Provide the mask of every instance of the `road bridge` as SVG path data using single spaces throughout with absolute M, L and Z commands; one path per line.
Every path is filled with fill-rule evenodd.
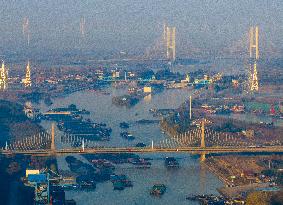
M 110 154 L 133 153 L 180 153 L 203 154 L 214 154 L 237 153 L 251 153 L 249 154 L 258 153 L 268 154 L 277 153 L 283 153 L 283 146 L 267 146 L 265 147 L 204 147 L 206 148 L 198 147 L 185 147 L 171 148 L 149 147 L 140 148 L 136 147 L 108 147 L 86 148 L 79 148 L 57 149 L 53 150 L 49 149 L 27 150 L 1 150 L 0 154 L 10 155 L 14 154 L 35 155 L 43 156 L 56 155 L 80 154 Z
M 224 133 L 219 133 L 204 127 L 205 121 L 203 120 L 200 127 L 182 134 L 176 136 L 172 136 L 171 139 L 165 139 L 155 143 L 152 141 L 151 145 L 143 147 L 136 147 L 130 144 L 126 145 L 127 144 L 115 147 L 107 147 L 96 142 L 89 140 L 83 136 L 61 136 L 57 141 L 57 145 L 63 143 L 71 146 L 67 148 L 59 148 L 55 146 L 55 123 L 52 124 L 51 135 L 45 132 L 35 136 L 12 142 L 10 144 L 6 143 L 6 146 L 0 150 L 0 154 L 9 155 L 18 154 L 42 156 L 78 154 L 100 154 L 107 153 L 111 154 L 130 153 L 182 153 L 201 154 L 201 160 L 205 160 L 205 154 L 224 154 L 261 153 L 266 154 L 279 153 L 283 153 L 283 145 L 278 141 L 271 142 L 270 146 L 252 144 L 248 141 L 242 140 L 236 136 L 230 136 Z

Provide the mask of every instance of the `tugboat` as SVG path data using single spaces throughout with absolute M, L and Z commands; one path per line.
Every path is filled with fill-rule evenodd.
M 151 164 L 150 162 L 142 158 L 131 158 L 133 159 L 129 159 L 129 163 L 133 164 L 133 166 L 134 164 L 136 168 L 145 169 L 150 168 Z
M 124 184 L 125 187 L 132 187 L 133 185 L 131 180 L 129 179 L 128 178 L 126 175 L 119 175 L 119 176 L 120 181 Z
M 133 135 L 127 132 L 124 132 L 120 133 L 120 136 L 128 140 L 134 140 L 135 138 Z
M 165 166 L 169 168 L 174 167 L 179 167 L 179 163 L 177 161 L 174 157 L 166 157 L 165 162 Z
M 166 186 L 163 184 L 155 184 L 152 188 L 150 192 L 150 194 L 156 196 L 160 196 L 164 194 L 166 190 Z
M 129 124 L 125 122 L 121 122 L 120 124 L 120 128 L 124 129 L 128 129 L 129 128 Z

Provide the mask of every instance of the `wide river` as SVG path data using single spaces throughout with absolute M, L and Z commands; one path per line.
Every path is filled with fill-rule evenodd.
M 133 166 L 128 164 L 120 165 L 116 165 L 115 173 L 120 174 L 126 174 L 133 182 L 134 187 L 125 189 L 122 191 L 113 190 L 112 182 L 99 183 L 94 192 L 74 191 L 66 191 L 66 199 L 75 199 L 78 205 L 131 205 L 135 204 L 140 205 L 163 204 L 161 205 L 184 204 L 199 204 L 196 202 L 187 201 L 186 196 L 193 194 L 217 194 L 217 188 L 224 185 L 216 176 L 211 173 L 200 163 L 198 158 L 189 154 L 181 154 L 144 154 L 143 157 L 148 157 L 152 158 L 152 165 L 150 169 L 138 169 Z M 134 145 L 140 141 L 150 146 L 152 140 L 156 143 L 169 137 L 161 132 L 158 123 L 148 124 L 138 124 L 133 122 L 143 119 L 155 119 L 148 109 L 155 108 L 177 108 L 187 99 L 190 94 L 190 90 L 184 89 L 165 90 L 161 93 L 151 96 L 145 98 L 132 108 L 118 107 L 112 104 L 112 97 L 125 93 L 126 89 L 120 89 L 112 88 L 108 90 L 110 95 L 103 94 L 99 92 L 83 91 L 71 94 L 66 97 L 53 99 L 54 103 L 51 107 L 47 107 L 42 103 L 40 106 L 41 111 L 46 111 L 52 108 L 59 107 L 64 107 L 74 103 L 80 109 L 85 109 L 90 111 L 90 115 L 86 116 L 96 122 L 103 122 L 113 129 L 110 141 L 98 144 L 113 146 L 125 146 Z M 130 132 L 137 138 L 132 143 L 120 137 L 121 128 L 118 126 L 121 121 L 131 122 Z M 156 183 L 164 183 L 167 187 L 167 192 L 161 197 L 152 197 L 149 193 L 150 188 Z M 168 170 L 164 165 L 164 158 L 167 156 L 173 156 L 177 158 L 180 164 L 180 169 Z M 65 170 L 69 169 L 63 157 L 58 157 L 58 163 L 59 169 Z M 47 129 L 51 124 L 42 122 Z M 60 147 L 59 140 L 57 139 L 57 146 Z M 78 156 L 81 160 L 84 157 Z

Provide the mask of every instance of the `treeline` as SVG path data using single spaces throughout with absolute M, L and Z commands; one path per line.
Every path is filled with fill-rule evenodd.
M 161 129 L 165 131 L 168 135 L 173 136 L 178 135 L 179 133 L 179 125 L 173 125 L 166 120 L 167 119 L 162 119 L 160 123 L 160 125 Z
M 10 139 L 10 126 L 12 123 L 16 123 L 26 121 L 27 119 L 28 118 L 24 115 L 23 108 L 22 106 L 16 103 L 10 102 L 11 101 L 0 100 L 0 137 L 1 135 L 0 142 L 0 146 L 2 147 L 6 144 L 4 143 Z
M 4 100 L 0 100 L 0 137 L 1 135 L 0 142 L 0 147 L 6 146 L 5 145 L 6 141 L 8 141 L 12 139 L 18 140 L 24 137 L 32 136 L 42 130 L 41 126 L 29 120 L 26 116 L 24 112 L 24 107 L 20 104 Z

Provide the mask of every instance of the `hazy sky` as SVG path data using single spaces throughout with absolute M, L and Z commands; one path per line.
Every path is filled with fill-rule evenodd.
M 24 44 L 22 32 L 22 23 L 25 16 L 29 17 L 31 37 L 31 47 L 35 50 L 43 50 L 47 49 L 58 50 L 71 50 L 82 47 L 98 51 L 123 50 L 132 52 L 141 51 L 153 44 L 161 34 L 163 22 L 176 26 L 177 32 L 177 44 L 180 50 L 186 50 L 191 46 L 208 50 L 214 50 L 221 49 L 244 39 L 250 25 L 260 25 L 261 38 L 266 44 L 283 46 L 283 0 L 79 0 L 0 0 L 0 12 L 1 16 L 0 23 L 0 48 L 6 50 L 21 50 Z M 84 42 L 80 40 L 79 23 L 82 16 L 86 18 L 86 38 Z

